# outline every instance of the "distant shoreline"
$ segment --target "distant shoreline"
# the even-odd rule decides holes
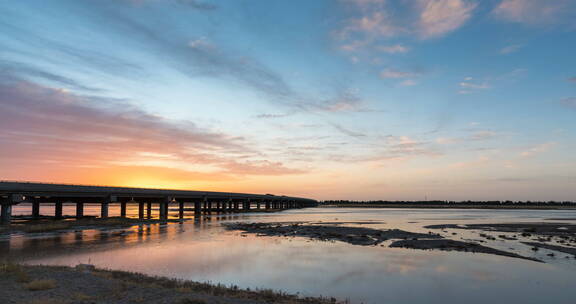
[[[420,209],[498,209],[521,210],[523,209],[528,210],[576,210],[576,206],[567,206],[557,205],[545,206],[541,205],[533,206],[519,205],[521,206],[507,205],[494,205],[454,204],[410,204],[406,203],[396,204],[385,204],[353,203],[345,203],[343,204],[322,204],[317,207],[324,208],[397,208]]]

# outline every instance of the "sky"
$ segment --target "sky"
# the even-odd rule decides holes
[[[386,200],[576,200],[576,0],[243,0],[227,1],[193,0],[0,0],[0,180],[7,180],[283,194],[321,199]]]

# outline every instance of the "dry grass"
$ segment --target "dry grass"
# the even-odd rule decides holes
[[[13,276],[18,283],[27,283],[31,281],[31,279],[28,274],[24,269],[24,268],[17,264],[6,262],[8,263],[0,263],[0,275],[9,275]]]
[[[197,299],[184,298],[186,299],[182,299],[176,303],[180,304],[205,304],[209,303],[203,300]]]
[[[56,288],[56,280],[45,279],[43,280],[34,280],[26,284],[24,287],[30,291],[36,291],[47,290]]]
[[[261,301],[273,303],[296,304],[316,304],[339,303],[336,299],[332,298],[309,297],[303,298],[290,294],[278,291],[267,289],[256,290],[242,289],[237,286],[227,286],[220,284],[215,284],[180,280],[162,277],[153,277],[138,273],[109,270],[98,270],[93,273],[99,276],[123,281],[136,285],[145,286],[148,288],[166,288],[173,289],[182,293],[197,293],[235,298]],[[186,303],[197,303],[195,302],[183,302]],[[200,304],[204,302],[196,302]]]
[[[61,300],[52,298],[41,298],[39,299],[33,299],[24,303],[28,304],[66,304],[69,302]]]
[[[85,301],[89,301],[93,299],[93,297],[89,295],[87,295],[81,292],[77,292],[79,293],[74,294],[72,298],[76,301],[84,302]]]

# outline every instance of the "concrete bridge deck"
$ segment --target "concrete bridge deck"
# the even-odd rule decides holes
[[[126,207],[128,203],[139,204],[139,217],[144,219],[144,210],[150,218],[152,204],[158,204],[160,212],[160,219],[168,218],[169,205],[177,204],[179,208],[179,216],[183,217],[186,204],[194,204],[195,213],[208,212],[233,212],[241,209],[245,211],[250,210],[255,203],[257,209],[281,209],[310,207],[318,205],[316,200],[306,198],[283,196],[278,196],[270,194],[255,194],[224,192],[177,190],[139,188],[93,186],[0,181],[1,223],[6,224],[10,223],[12,215],[12,206],[21,203],[32,203],[31,215],[37,219],[40,215],[40,204],[55,204],[54,218],[62,218],[62,203],[76,203],[76,218],[83,217],[84,203],[101,203],[101,217],[108,217],[109,204],[120,204],[120,217],[126,217]]]

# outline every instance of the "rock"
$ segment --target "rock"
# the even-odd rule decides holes
[[[79,264],[75,266],[75,268],[76,270],[81,272],[90,273],[94,271],[95,271],[96,267],[94,265],[88,264]]]

